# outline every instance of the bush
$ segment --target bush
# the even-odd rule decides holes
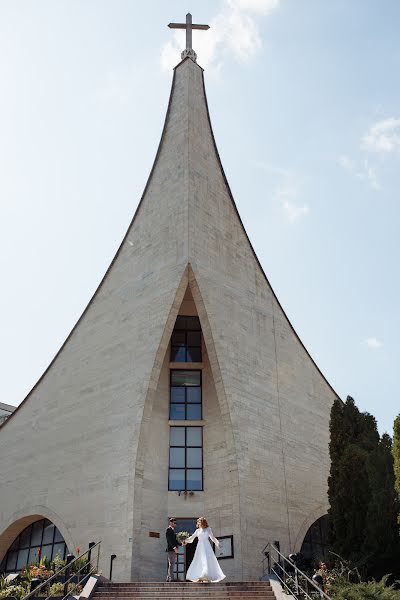
[[[16,584],[18,585],[9,585],[5,587],[0,590],[0,599],[8,597],[13,597],[19,600],[29,593],[27,587],[21,584]]]
[[[45,596],[64,596],[64,584],[59,582],[51,584],[48,594],[46,591]],[[82,591],[83,588],[82,585],[70,582],[68,585],[68,593],[72,595],[79,595]]]
[[[386,586],[387,576],[377,583],[376,581],[353,584],[349,582],[341,582],[333,585],[331,592],[332,600],[400,600],[400,591],[393,589],[393,586],[388,587]]]

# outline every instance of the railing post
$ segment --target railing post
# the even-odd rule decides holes
[[[94,542],[90,542],[88,546],[89,549],[87,557],[87,566],[85,570],[87,575],[91,570],[91,556],[92,552],[91,551],[92,547],[96,545]]]
[[[89,550],[88,555],[88,563],[92,562],[91,561],[91,550],[94,545],[95,547],[95,543],[94,542],[90,542],[88,546]]]
[[[64,590],[63,595],[64,593],[64,597],[68,595],[68,581],[70,573],[70,571],[69,564],[74,560],[75,556],[72,554],[67,554],[66,561],[65,577]]]
[[[112,554],[110,558],[110,568],[109,579],[111,583],[112,579],[113,563],[113,562],[117,556],[116,554]]]
[[[40,578],[32,578],[30,585],[30,592],[35,592],[36,589],[41,583],[42,582]],[[35,594],[32,595],[35,596]]]

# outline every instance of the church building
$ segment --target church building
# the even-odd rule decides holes
[[[0,572],[14,572],[36,558],[38,548],[50,558],[101,540],[100,568],[107,576],[112,553],[114,581],[162,581],[166,575],[165,530],[172,515],[178,519],[178,530],[193,532],[197,517],[206,516],[215,536],[223,541],[220,559],[228,580],[257,580],[261,574],[262,549],[270,541],[278,541],[283,554],[323,544],[324,518],[328,510],[329,438],[330,410],[336,394],[303,345],[273,291],[244,228],[221,163],[211,125],[203,74],[191,45],[191,28],[208,28],[192,24],[190,14],[185,24],[170,24],[187,30],[187,47],[174,70],[170,97],[161,139],[147,185],[128,230],[101,283],[55,358],[19,407],[0,426]],[[188,548],[180,552],[176,575],[182,580],[194,552]]]

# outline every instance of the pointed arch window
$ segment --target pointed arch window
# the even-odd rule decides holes
[[[171,338],[171,362],[202,362],[201,336],[201,330],[200,321],[197,316],[186,316],[178,315]]]

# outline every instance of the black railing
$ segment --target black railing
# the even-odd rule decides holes
[[[66,600],[70,596],[74,594],[78,587],[86,582],[92,574],[98,573],[101,542],[89,544],[89,549],[82,554],[76,557],[72,555],[67,555],[67,564],[57,571],[49,578],[38,585],[32,579],[31,592],[21,599],[26,600],[35,596],[41,591],[50,591],[50,587],[52,583],[59,582],[60,576],[64,581],[62,582],[63,588],[63,596],[62,600]],[[43,593],[40,594],[44,600],[48,600],[54,596],[60,596],[58,592],[49,593],[44,599]],[[87,560],[77,569],[75,568],[77,561],[81,561],[87,555]],[[94,563],[92,565],[92,555],[94,551],[96,555]]]
[[[109,578],[110,582],[112,581],[113,563],[113,562],[117,557],[117,555],[116,554],[112,554],[110,557],[110,565]]]
[[[320,585],[299,569],[293,561],[283,555],[277,547],[272,543],[268,543],[263,550],[263,561],[262,565],[263,571],[263,576],[273,574],[279,581],[284,589],[297,600],[315,600],[318,598],[322,598],[326,600],[332,600],[326,593]]]

